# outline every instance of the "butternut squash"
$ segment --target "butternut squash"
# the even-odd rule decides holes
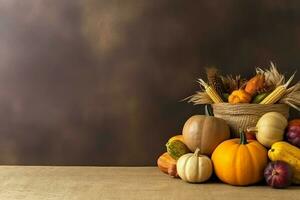
[[[268,155],[270,159],[270,160],[275,161],[279,160],[284,161],[291,165],[293,171],[293,175],[292,182],[296,184],[300,184],[300,149],[286,142],[280,141],[282,142],[277,142],[272,145],[270,150],[268,151]]]

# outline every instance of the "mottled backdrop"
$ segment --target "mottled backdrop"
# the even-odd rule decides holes
[[[219,66],[224,73],[228,72],[252,75],[254,66],[267,66],[272,59],[284,71],[289,74],[300,66],[300,2],[276,0],[228,1],[128,0],[0,0],[0,164],[65,165],[154,165],[159,154],[164,151],[164,144],[170,136],[180,132],[185,121],[191,115],[204,112],[202,107],[196,107],[179,101],[183,98],[190,95],[197,89],[196,78],[204,75],[204,67],[210,65]]]

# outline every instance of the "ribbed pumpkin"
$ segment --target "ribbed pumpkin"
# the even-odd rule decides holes
[[[256,127],[254,127],[248,128],[249,131],[253,131],[257,132],[256,135],[257,140],[266,147],[269,147],[276,142],[281,141],[284,139],[284,131],[288,123],[287,119],[280,113],[276,112],[268,112],[261,117],[257,123]]]
[[[193,183],[198,182],[203,182],[207,180],[211,177],[213,169],[212,168],[212,164],[210,158],[204,155],[199,155],[200,149],[195,149],[197,150],[193,153],[189,153],[182,156],[181,156],[177,162],[177,170],[178,174],[182,180]]]
[[[228,126],[224,120],[216,117],[200,115],[194,115],[188,119],[184,125],[182,133],[183,133],[184,142],[193,153],[198,147],[200,149],[200,153],[206,155],[210,156],[216,147],[222,142],[230,138],[230,131]]]
[[[249,185],[256,183],[263,179],[264,175],[263,173],[265,168],[267,164],[268,157],[267,156],[267,150],[261,144],[254,140],[247,141],[245,134],[241,131],[240,138],[227,140],[220,144],[215,150],[212,155],[212,159],[216,175],[222,181],[229,184],[242,186]]]

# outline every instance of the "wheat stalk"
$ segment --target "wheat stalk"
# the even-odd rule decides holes
[[[246,79],[241,78],[241,76],[239,75],[234,76],[230,75],[225,75],[227,76],[220,76],[221,79],[224,87],[227,93],[231,93],[232,91],[237,90],[243,87],[244,85],[245,87],[246,81],[247,83]]]

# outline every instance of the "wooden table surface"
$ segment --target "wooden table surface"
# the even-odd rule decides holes
[[[0,166],[0,200],[54,200],[58,199],[69,200],[99,200],[134,199],[141,200],[148,199],[163,200],[184,199],[191,200],[195,199],[206,200],[226,199],[235,200],[245,199],[286,200],[300,200],[300,186],[295,186],[279,190],[264,186],[236,187],[220,183],[190,184],[184,182],[179,179],[170,178],[166,175],[161,173],[156,167],[50,167],[28,166]]]

